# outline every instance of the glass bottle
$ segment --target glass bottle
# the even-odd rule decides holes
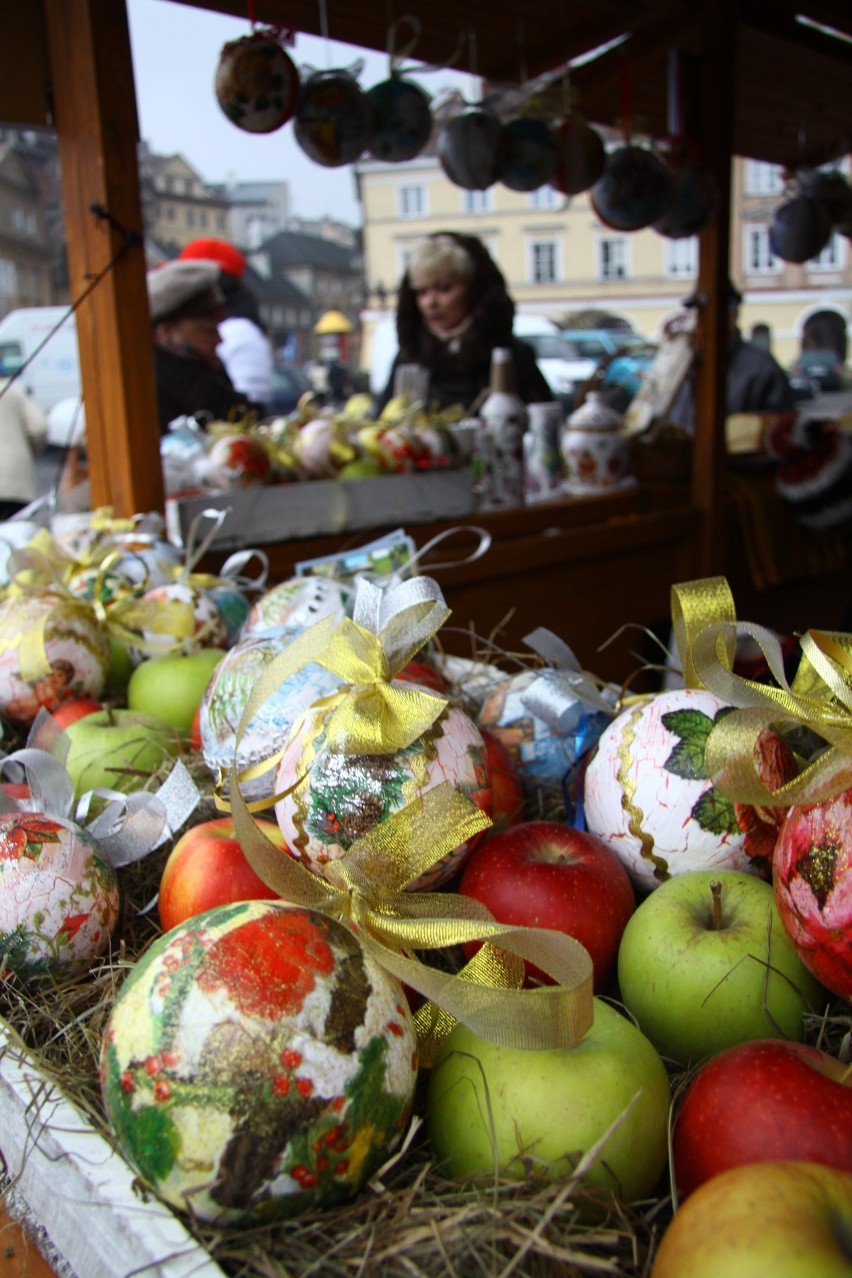
[[[524,495],[523,458],[523,437],[527,422],[526,407],[515,391],[515,367],[511,349],[497,346],[492,352],[489,392],[479,411],[482,422],[481,445],[484,502],[492,506],[523,505]]]

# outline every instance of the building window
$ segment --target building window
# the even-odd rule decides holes
[[[772,253],[769,241],[768,228],[765,224],[751,224],[745,227],[744,265],[747,274],[776,274],[782,269],[781,262]]]
[[[226,225],[226,219],[224,213],[219,213],[216,217],[216,228],[220,230],[224,230]]]
[[[175,207],[172,205],[167,205],[165,210],[165,214],[166,220],[173,221],[175,218]]]
[[[15,268],[12,262],[8,260],[0,259],[0,297],[7,298],[14,298],[16,290],[16,277]]]
[[[536,240],[530,242],[530,278],[533,283],[540,284],[555,283],[558,279],[558,243],[554,240]]]
[[[426,195],[425,188],[421,185],[405,185],[399,187],[398,193],[399,199],[399,213],[401,218],[414,218],[423,217],[426,212]]]
[[[188,227],[193,227],[195,223],[195,218],[194,211],[190,209],[186,211],[186,216],[185,220]]]
[[[784,188],[783,167],[763,161],[747,160],[745,164],[745,194],[751,196],[777,195],[782,193]]]
[[[806,269],[810,271],[837,271],[845,269],[846,253],[846,238],[833,231],[828,243],[818,256],[806,263]]]
[[[535,211],[542,211],[558,209],[561,205],[562,195],[557,192],[553,186],[547,185],[539,188],[532,192],[530,196],[529,207]]]
[[[208,216],[206,211],[200,209],[199,214],[199,226],[206,229],[208,222]]]
[[[598,277],[602,280],[618,280],[628,278],[628,246],[626,238],[622,236],[604,236],[598,240]]]
[[[463,211],[467,214],[482,214],[492,211],[494,207],[493,188],[485,190],[463,190]]]
[[[698,241],[696,236],[682,239],[666,239],[666,276],[673,279],[693,279],[697,276],[698,264]]]

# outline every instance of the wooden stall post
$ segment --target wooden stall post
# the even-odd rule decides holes
[[[76,311],[93,507],[111,505],[118,517],[163,508],[164,504],[137,162],[138,127],[127,14],[123,0],[43,0],[62,175],[72,296],[76,300],[93,285]]]

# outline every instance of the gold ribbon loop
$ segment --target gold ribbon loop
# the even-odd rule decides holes
[[[683,584],[673,589],[673,615],[676,604],[683,624],[678,640],[684,667],[693,670],[697,686],[705,688],[735,709],[718,722],[708,737],[705,760],[708,774],[720,791],[736,801],[766,806],[790,806],[829,799],[852,785],[852,635],[812,631],[802,636],[800,660],[792,684],[786,678],[782,649],[776,637],[763,627],[717,615],[725,590],[708,590],[706,581]],[[804,727],[824,743],[802,766],[796,777],[774,788],[757,776],[761,734],[770,728],[782,733],[792,727]],[[738,634],[751,636],[763,652],[775,683],[760,683],[734,673],[732,656]]]
[[[671,608],[673,627],[686,688],[700,688],[702,684],[692,661],[692,652],[696,638],[703,628],[714,622],[735,621],[735,605],[727,580],[723,577],[717,576],[674,585],[671,590]],[[727,649],[728,667],[733,666],[734,650],[729,644]]]

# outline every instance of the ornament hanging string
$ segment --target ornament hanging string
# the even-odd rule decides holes
[[[627,52],[623,49],[620,54],[620,93],[621,125],[625,144],[629,144],[631,140],[633,123],[633,103],[632,80]]]

